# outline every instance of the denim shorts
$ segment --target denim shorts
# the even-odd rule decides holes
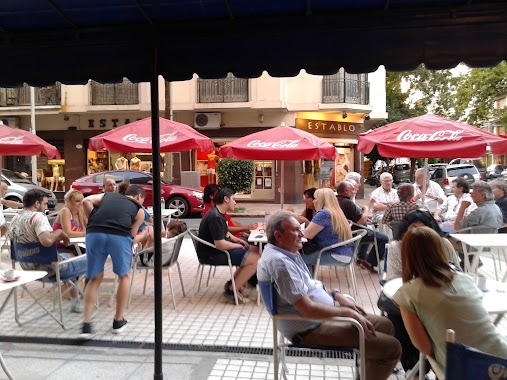
[[[108,256],[111,256],[113,264],[113,271],[116,275],[121,276],[127,275],[131,267],[132,257],[132,246],[133,238],[130,236],[124,236],[95,232],[86,234],[86,244],[88,263],[87,274],[87,278],[92,279],[104,271],[104,265]]]

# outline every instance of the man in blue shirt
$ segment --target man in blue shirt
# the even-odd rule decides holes
[[[391,374],[401,355],[401,347],[394,335],[394,328],[390,321],[385,318],[367,314],[351,297],[334,291],[330,294],[326,291],[322,283],[312,278],[298,251],[302,248],[302,233],[298,222],[291,212],[281,211],[271,216],[266,230],[268,242],[258,263],[257,274],[259,281],[273,281],[278,294],[277,307],[280,314],[294,314],[306,317],[324,318],[337,316],[354,318],[362,325],[365,332],[366,356],[366,376],[368,380],[385,380]],[[358,347],[359,341],[357,331],[352,325],[335,323],[280,320],[278,325],[280,332],[294,343],[303,346]]]

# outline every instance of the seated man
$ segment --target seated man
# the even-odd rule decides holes
[[[47,193],[39,189],[31,189],[24,194],[23,199],[23,212],[15,217],[10,225],[9,239],[19,243],[39,243],[48,248],[57,242],[63,242],[64,246],[70,245],[69,238],[62,229],[53,231],[45,213],[47,209],[48,199]],[[77,277],[86,272],[87,264],[86,255],[82,259],[76,260],[60,267],[60,275],[63,277]],[[52,265],[43,265],[32,263],[21,263],[21,267],[26,270],[43,270],[48,272],[48,276],[55,276],[54,270]],[[71,303],[71,312],[82,312],[83,308],[79,294],[75,288],[71,288],[70,293],[72,298]],[[67,259],[74,254],[61,252],[58,254],[62,260]]]
[[[391,174],[387,172],[385,172],[380,175],[381,186],[376,189],[371,193],[370,198],[370,208],[373,212],[372,222],[376,223],[380,223],[383,217],[385,211],[388,205],[399,202],[397,192],[392,188],[393,184],[393,178]]]
[[[422,200],[423,196],[422,191],[424,186],[425,168],[421,168],[416,170],[415,175],[415,184],[414,182],[415,197],[414,198],[417,204],[423,208],[427,209],[429,212],[434,213],[437,207],[445,202],[447,198],[441,186],[437,183],[429,179],[429,175],[426,171],[426,190],[424,198],[424,204],[422,204]]]
[[[405,183],[398,186],[397,192],[399,199],[399,203],[394,203],[388,206],[386,210],[382,219],[382,224],[387,224],[392,221],[401,221],[405,215],[407,213],[418,208],[418,207],[412,200],[414,193],[414,187],[410,184]]]
[[[7,232],[7,228],[5,218],[3,212],[3,206],[11,208],[19,208],[23,206],[22,203],[10,200],[4,199],[4,198],[8,191],[8,184],[2,180],[0,183],[0,236],[4,236]]]
[[[455,223],[455,229],[457,230],[468,227],[477,227],[484,233],[494,233],[503,225],[503,218],[501,210],[495,203],[492,190],[489,184],[482,181],[472,183],[472,199],[478,207],[460,221]]]
[[[343,181],[336,187],[338,202],[346,218],[357,224],[366,226],[369,210],[367,206],[359,207],[350,199],[355,193],[353,184],[348,181]],[[378,265],[375,247],[373,247],[367,255],[367,251],[368,245],[362,243],[370,243],[374,242],[376,236],[377,242],[377,246],[380,258],[384,256],[385,246],[389,240],[388,236],[379,232],[367,229],[367,234],[361,240],[361,244],[359,248],[357,263],[359,266],[373,273],[377,273],[374,267]],[[356,225],[352,226],[352,230],[360,229]]]
[[[199,237],[204,240],[214,245],[221,250],[227,250],[230,254],[232,265],[239,267],[234,274],[235,288],[239,291],[248,280],[256,273],[259,256],[258,248],[254,246],[250,246],[248,242],[232,235],[228,230],[227,221],[225,214],[234,210],[236,203],[233,191],[226,188],[218,191],[214,198],[215,207],[211,208],[201,221],[199,228]],[[213,248],[203,244],[199,245],[198,253],[201,262],[217,265],[227,265],[227,259],[225,255]],[[232,282],[230,281],[225,284],[224,291],[224,297],[235,304],[234,294],[232,288]],[[246,303],[247,301],[238,292],[238,299],[239,303]]]
[[[393,337],[394,331],[393,325],[386,318],[367,314],[352,300],[336,291],[327,294],[322,283],[313,279],[298,251],[302,248],[302,239],[303,235],[298,222],[290,212],[280,211],[270,217],[267,228],[268,242],[259,261],[257,274],[259,281],[273,281],[279,295],[276,299],[279,314],[295,314],[304,317],[326,318],[335,316],[353,318],[361,324],[365,332],[366,370],[366,379],[371,379],[386,380],[392,372],[401,355],[401,344]],[[305,346],[326,346],[331,348],[348,347],[358,347],[359,342],[356,328],[347,324],[291,321],[281,319],[278,323],[280,332],[295,344]]]

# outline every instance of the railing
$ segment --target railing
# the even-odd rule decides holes
[[[11,88],[0,88],[0,107],[25,106],[30,105],[30,86],[24,83],[23,87]],[[56,83],[55,85],[42,87],[35,87],[35,106],[50,105],[61,105],[61,87],[60,83]]]
[[[323,77],[322,88],[323,92],[322,103],[347,103],[369,105],[369,82],[360,80],[348,79],[344,78],[328,77]]]
[[[139,99],[138,84],[134,84],[126,79],[122,83],[102,84],[91,80],[91,105],[126,105],[139,104]]]
[[[240,102],[248,102],[249,98],[248,89],[248,79],[237,78],[231,75],[226,78],[220,79],[197,79],[198,99],[198,103],[217,103]]]

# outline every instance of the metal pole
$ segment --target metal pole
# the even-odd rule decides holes
[[[31,125],[31,132],[36,135],[35,118],[35,90],[33,86],[30,86],[30,103]],[[31,158],[32,181],[33,183],[37,184],[37,158],[34,154]]]
[[[154,275],[155,308],[154,312],[155,322],[155,341],[154,364],[154,380],[163,380],[162,363],[162,333],[163,311],[162,283],[161,226],[161,189],[160,166],[160,136],[159,113],[159,97],[157,57],[159,51],[155,47],[152,77],[150,84],[151,94],[152,143],[153,190],[154,235],[154,252],[155,256]]]

